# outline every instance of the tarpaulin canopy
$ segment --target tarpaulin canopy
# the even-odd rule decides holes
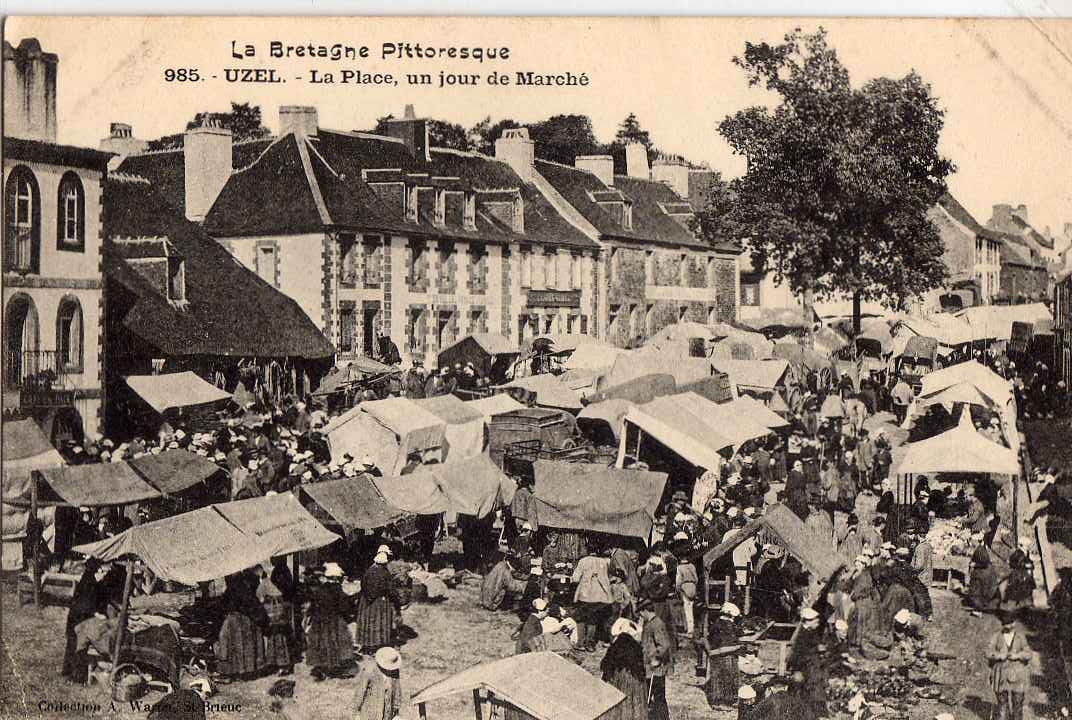
[[[1044,331],[1053,329],[1053,317],[1046,305],[1041,303],[1015,305],[993,305],[970,307],[955,314],[968,325],[971,338],[976,340],[987,339],[1008,340],[1012,338],[1012,326],[1014,322],[1032,323],[1036,331]]]
[[[38,505],[61,505],[99,507],[131,504],[160,497],[161,493],[138,474],[128,462],[90,464],[43,469],[38,472],[43,482],[39,487]]]
[[[733,447],[734,442],[721,428],[711,427],[703,416],[698,416],[682,407],[678,402],[681,396],[660,397],[648,403],[630,408],[625,417],[625,423],[635,425],[692,464],[710,469],[719,468],[724,459],[718,451]],[[622,457],[628,434],[623,432],[619,454]]]
[[[479,455],[483,451],[485,431],[484,415],[477,409],[453,395],[442,395],[431,398],[413,400],[417,405],[446,423],[445,434],[445,460],[450,461]]]
[[[852,300],[844,300],[842,301],[820,301],[813,303],[814,312],[821,320],[828,320],[842,318],[852,318],[854,313],[854,304]],[[887,315],[891,312],[878,303],[866,302],[861,302],[860,307],[861,317],[882,317]]]
[[[0,555],[4,570],[17,570],[22,567],[22,543],[29,514],[26,509],[9,504],[11,499],[22,499],[25,505],[30,505],[32,471],[64,466],[64,461],[42,430],[32,419],[4,421],[2,431],[2,463],[0,467],[0,494],[6,502],[0,507],[0,531],[5,544]],[[44,539],[52,547],[54,538],[54,512],[51,508],[39,511],[38,517],[44,526]]]
[[[385,400],[362,402],[359,406],[331,420],[323,431],[333,459],[338,460],[347,452],[357,458],[367,453],[384,474],[399,474],[411,453],[418,453],[424,457],[430,453],[441,459],[447,424],[411,400],[400,398],[390,398]]]
[[[316,522],[292,495],[286,494],[212,506],[133,527],[113,537],[74,548],[78,552],[107,561],[117,560],[127,556],[137,556],[161,579],[191,585],[224,577],[254,566],[276,555],[322,547],[340,538]]]
[[[404,476],[387,476],[374,478],[373,482],[388,505],[416,514],[435,514],[450,512],[484,517],[500,503],[507,504],[512,501],[515,485],[485,454],[453,462],[424,465]]]
[[[687,321],[680,321],[666,326],[650,337],[645,344],[658,346],[667,341],[690,340],[698,337],[706,342],[714,341],[719,336],[712,328],[695,322]]]
[[[471,363],[478,371],[481,376],[487,378],[501,378],[511,362],[520,351],[518,345],[510,339],[502,335],[491,333],[477,333],[466,336],[440,352],[437,358],[438,367],[451,367],[457,364],[465,365]]]
[[[966,403],[994,409],[1000,409],[999,401],[989,396],[974,384],[967,381],[963,381],[926,395],[921,395],[914,400],[917,407],[921,408],[936,404],[947,405],[954,403]]]
[[[697,417],[703,418],[707,426],[719,428],[723,435],[731,439],[735,449],[747,441],[767,436],[772,432],[765,423],[759,422],[746,414],[739,412],[739,408],[726,403],[715,403],[694,393],[686,392],[673,396],[672,399],[677,403],[679,408]]]
[[[1009,382],[985,366],[974,360],[968,360],[927,374],[922,377],[921,396],[926,397],[961,383],[968,383],[975,386],[985,395],[1002,407],[1008,403],[1012,394],[1012,388]]]
[[[963,319],[946,313],[935,313],[926,319],[918,318],[903,318],[895,329],[897,335],[906,334],[934,338],[941,344],[952,347],[970,342],[973,338],[971,329]]]
[[[821,582],[827,580],[845,564],[845,560],[837,553],[832,551],[829,541],[813,534],[792,510],[780,503],[768,508],[762,516],[746,525],[731,537],[704,553],[704,565],[707,567],[734,550],[740,544],[763,531],[800,562],[804,568]]]
[[[678,385],[698,381],[712,374],[711,364],[707,358],[686,357],[676,357],[669,363],[665,354],[655,351],[646,351],[640,350],[619,356],[601,386],[613,387],[642,376],[660,374],[671,374]]]
[[[425,688],[414,695],[411,703],[420,704],[452,695],[480,690],[510,704],[536,720],[602,720],[609,717],[625,698],[624,694],[574,663],[552,652],[536,652],[517,655],[471,667]]]
[[[403,511],[388,504],[367,474],[302,485],[301,489],[312,502],[335,521],[348,531],[355,529],[373,529],[382,527],[397,521],[405,515]]]
[[[722,406],[735,415],[733,416],[746,418],[751,422],[773,429],[783,428],[788,424],[785,419],[759,401],[749,396],[742,396],[727,403]]]
[[[13,462],[35,458],[43,454],[55,451],[48,438],[38,424],[31,418],[21,420],[5,420],[3,424],[2,443],[2,452],[5,470],[11,467]]]
[[[622,423],[626,415],[634,405],[633,401],[622,399],[613,398],[586,406],[578,415],[578,420],[589,420],[606,422],[610,428],[616,440],[620,440]]]
[[[564,366],[568,369],[574,370],[581,369],[606,370],[612,367],[618,357],[629,351],[597,341],[593,341],[579,345],[569,358],[565,359]]]
[[[815,350],[829,355],[833,355],[850,344],[849,340],[844,334],[833,328],[829,327],[821,327],[813,333],[813,343]]]
[[[290,492],[275,495],[258,497],[224,503],[213,506],[224,517],[242,531],[244,535],[254,538],[266,557],[284,555],[325,546],[340,538],[316,521]]]
[[[467,404],[475,409],[482,414],[484,418],[489,419],[493,416],[518,410],[526,407],[505,393],[499,393],[488,397],[466,402]]]
[[[781,342],[775,344],[773,348],[774,357],[785,360],[793,364],[802,366],[816,372],[824,368],[832,367],[832,361],[829,356],[817,350],[804,349],[795,342]]]
[[[232,400],[231,394],[207,382],[191,371],[143,376],[127,376],[126,382],[150,407],[162,414],[170,410],[222,403]]]
[[[536,397],[535,403],[540,406],[559,409],[578,410],[581,406],[579,395],[564,384],[554,375],[544,373],[516,379],[502,386],[508,388],[521,388],[535,393]]]
[[[538,460],[533,465],[537,517],[541,526],[587,531],[592,531],[648,539],[667,478],[665,473],[608,467],[600,464],[572,463]]]
[[[712,364],[716,370],[726,373],[729,377],[731,382],[739,388],[748,388],[769,391],[784,383],[785,376],[789,365],[788,361],[781,359],[751,360],[735,360],[713,359]]]
[[[605,380],[600,383],[597,393],[591,399],[594,403],[613,399],[622,400],[627,400],[633,403],[642,403],[649,402],[657,397],[675,394],[677,390],[677,385],[672,374],[654,374],[640,376],[613,386],[606,385]]]
[[[876,357],[880,357],[890,352],[893,340],[890,326],[888,322],[882,319],[874,319],[862,324],[861,333],[854,338],[858,348],[862,350],[874,353]]]
[[[828,395],[823,402],[819,414],[821,418],[846,418],[844,403],[839,395]]]
[[[178,493],[206,480],[216,474],[222,472],[220,467],[206,458],[184,449],[172,449],[156,455],[147,454],[129,461],[136,471],[151,485],[165,495]]]
[[[1020,466],[1016,453],[1010,449],[996,443],[978,432],[972,424],[970,413],[966,408],[962,411],[958,424],[952,429],[927,439],[907,445],[906,452],[893,472],[897,474],[944,473],[986,473],[1012,475],[1019,474]]]

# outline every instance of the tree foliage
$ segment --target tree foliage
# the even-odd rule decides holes
[[[566,164],[573,164],[575,157],[579,155],[604,154],[608,151],[606,146],[599,143],[595,137],[590,118],[584,115],[554,115],[544,121],[529,125],[529,137],[535,141],[536,153],[540,158]]]
[[[470,146],[474,150],[489,156],[494,154],[494,142],[501,137],[504,130],[522,127],[517,121],[508,118],[492,122],[491,116],[487,116],[471,128],[468,133]]]
[[[266,137],[271,134],[269,129],[262,125],[261,107],[249,104],[232,102],[230,112],[199,112],[186,125],[186,131],[207,125],[211,125],[231,130],[233,141],[239,141]],[[182,147],[182,132],[147,141],[147,149],[151,151],[172,149]]]
[[[795,292],[814,292],[819,298],[843,291],[861,301],[878,301],[893,307],[940,285],[947,276],[941,239],[926,214],[946,191],[946,178],[955,168],[937,149],[945,117],[928,85],[914,71],[900,79],[876,78],[855,89],[823,30],[808,35],[797,29],[777,45],[746,43],[745,52],[733,62],[746,73],[750,85],[763,87],[781,98],[777,107],[749,107],[723,119],[718,129],[736,153],[747,158],[746,175],[712,192],[713,206],[699,214],[695,227],[709,239],[734,237],[746,239],[755,269],[790,285]]]
[[[443,147],[466,151],[473,149],[469,141],[469,133],[462,125],[441,120],[429,119],[427,123],[429,140],[430,145],[434,147]],[[372,132],[381,135],[389,135],[388,128],[388,123],[396,118],[392,113],[377,119],[376,125]]]

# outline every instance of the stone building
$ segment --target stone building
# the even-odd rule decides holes
[[[102,422],[104,346],[102,272],[102,193],[110,155],[96,150],[57,144],[56,108],[57,55],[43,52],[37,40],[27,38],[16,47],[4,42],[4,148],[3,361],[4,411],[31,416],[42,422],[53,437],[98,436]]]
[[[1004,303],[1015,304],[1049,299],[1052,290],[1051,281],[1046,259],[1052,254],[1053,242],[1029,224],[1027,206],[1021,204],[1015,208],[1007,204],[996,204],[986,227],[1001,234],[1003,242],[1001,250],[1000,301]]]
[[[235,143],[223,129],[199,128],[186,132],[181,149],[130,154],[118,168],[151,180],[188,219],[197,221],[241,263],[294,300],[336,346],[340,357],[375,353],[379,334],[390,335],[405,357],[433,362],[439,350],[471,332],[495,332],[519,343],[541,334],[585,334],[623,344],[685,317],[703,322],[736,318],[736,249],[709,249],[686,228],[692,209],[667,181],[632,150],[635,177],[613,177],[611,158],[580,159],[576,169],[535,160],[535,148],[525,129],[507,130],[495,145],[495,157],[430,146],[427,123],[407,107],[403,118],[389,122],[387,135],[320,128],[315,107],[283,106],[278,137]],[[116,124],[117,144],[135,143],[127,125]]]
[[[966,306],[974,304],[989,305],[999,295],[1003,241],[1000,233],[982,226],[951,194],[946,193],[929,212],[928,216],[939,232],[944,248],[943,259],[949,271],[949,280],[946,287],[931,293],[931,302],[924,302],[926,312],[942,310],[939,296],[947,297],[963,289],[971,290],[971,297],[961,304]]]

